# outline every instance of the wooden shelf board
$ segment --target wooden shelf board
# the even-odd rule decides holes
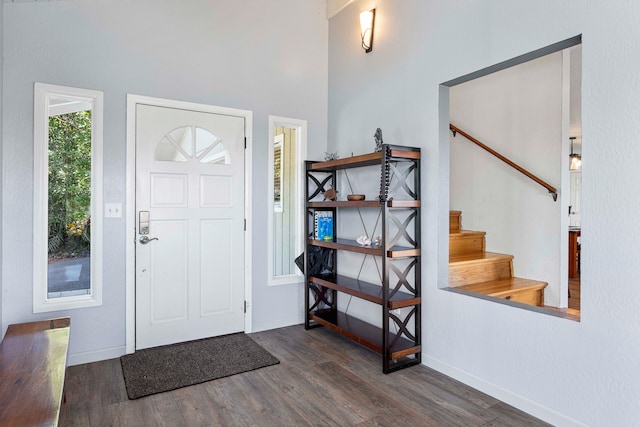
[[[347,276],[337,275],[338,276],[318,277],[310,277],[310,282],[318,284],[377,304],[382,305],[383,301],[382,294],[383,290],[382,286],[355,279]],[[410,293],[398,291],[389,299],[388,304],[390,309],[405,307],[415,305],[420,303],[420,297],[416,297]]]
[[[320,310],[315,312],[311,313],[311,318],[318,323],[383,355],[382,340],[382,330],[379,328],[346,314],[330,310]],[[389,348],[389,356],[393,359],[395,359],[417,353],[421,351],[421,347],[408,339],[401,337]],[[395,334],[389,333],[389,343],[393,342],[396,338]]]
[[[359,245],[355,240],[345,239],[336,239],[336,241],[331,241],[309,240],[308,244],[315,246],[323,247],[333,249],[338,249],[367,254],[381,256],[383,252],[381,247],[377,247],[365,246]]]
[[[307,205],[312,208],[329,208],[338,207],[355,208],[360,207],[375,208],[379,208],[383,206],[378,200],[365,200],[363,201],[329,201],[309,202]]]
[[[379,256],[383,256],[383,251],[382,247],[363,246],[358,244],[355,240],[347,239],[336,239],[336,241],[323,241],[311,239],[308,242],[309,245],[342,250]],[[420,248],[409,248],[397,246],[393,246],[387,253],[387,257],[392,258],[397,258],[415,256],[420,256]]]
[[[387,257],[392,258],[412,257],[416,256],[420,256],[420,248],[405,248],[395,247],[387,252]]]
[[[409,151],[405,150],[391,149],[390,152],[390,157],[394,158],[413,159],[420,159],[420,151]]]
[[[412,306],[416,305],[421,304],[421,297],[415,297],[408,299],[404,300],[392,301],[389,302],[389,309],[392,309],[390,310],[406,307]]]
[[[390,200],[387,202],[387,206],[391,208],[419,208],[421,205],[420,200]]]
[[[311,163],[309,166],[309,171],[317,171],[326,172],[344,169],[375,165],[381,163],[383,157],[382,152],[376,152],[354,156],[346,158],[328,161]],[[392,147],[389,152],[391,159],[397,159],[418,160],[421,156],[420,150],[412,150]]]
[[[322,162],[312,163],[309,168],[310,171],[331,171],[343,169],[375,165],[381,163],[382,156],[382,152],[376,152],[372,153],[354,156],[347,158],[340,159]]]
[[[356,201],[322,201],[308,202],[306,207],[313,208],[332,208],[336,207],[347,208],[356,208],[360,207],[367,208],[379,208],[384,205],[376,199],[370,199],[372,200]],[[420,200],[391,200],[386,202],[389,208],[416,208],[420,207]]]

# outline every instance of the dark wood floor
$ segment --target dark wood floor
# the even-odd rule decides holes
[[[65,386],[67,402],[62,411],[61,426],[306,426],[537,426],[548,425],[512,407],[424,366],[416,366],[387,375],[382,374],[380,356],[323,328],[307,331],[301,326],[293,326],[250,335],[280,360],[280,364],[250,372],[136,400],[127,400],[119,359],[76,366],[68,368]]]

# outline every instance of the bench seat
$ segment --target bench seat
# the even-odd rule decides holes
[[[62,402],[70,329],[70,319],[67,317],[42,321],[10,325],[0,346],[0,425],[4,427],[57,426]]]

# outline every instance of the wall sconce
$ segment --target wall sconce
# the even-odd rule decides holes
[[[362,47],[365,51],[367,53],[372,51],[373,36],[375,16],[375,9],[365,11],[361,12],[360,17],[361,31],[361,35]]]
[[[573,144],[576,137],[570,137],[571,144],[570,165],[570,170],[577,170],[581,168],[581,155],[573,152]]]

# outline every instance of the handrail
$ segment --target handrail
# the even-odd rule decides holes
[[[547,189],[552,196],[554,201],[557,201],[557,189],[543,180],[539,178],[520,166],[484,144],[475,138],[454,125],[450,123],[450,129],[455,137],[457,132],[483,149],[487,151],[534,181]]]

